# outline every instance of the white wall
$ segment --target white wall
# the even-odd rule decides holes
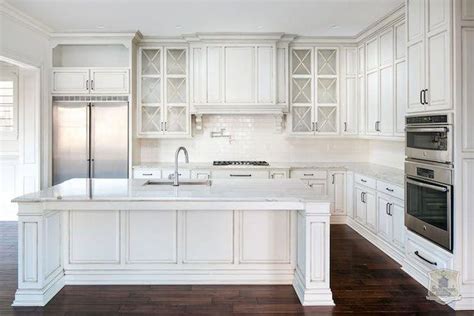
[[[45,31],[37,26],[36,22],[5,3],[0,2],[0,60],[9,62],[19,67],[19,134],[17,143],[18,153],[16,157],[8,157],[0,158],[0,188],[4,194],[0,198],[0,220],[16,220],[16,206],[9,203],[11,197],[38,190],[40,182],[40,166],[41,138],[49,139],[49,122],[50,104],[47,91],[50,65],[49,50],[49,38]],[[44,141],[45,155],[48,156],[48,143]],[[45,170],[47,170],[48,160],[46,157],[46,163]],[[42,114],[44,119],[39,119]]]
[[[405,152],[405,143],[402,141],[391,141],[375,140],[371,140],[369,145],[370,151],[369,158],[369,162],[383,165],[395,168],[402,169],[404,168]]]
[[[283,133],[275,133],[275,119],[268,115],[249,116],[243,115],[204,115],[203,120],[203,130],[200,134],[193,130],[194,135],[193,139],[164,139],[160,140],[152,139],[142,139],[137,142],[140,147],[141,162],[170,162],[174,160],[175,150],[180,146],[186,146],[189,152],[191,162],[209,162],[215,160],[266,160],[270,162],[301,162],[324,161],[369,161],[369,144],[368,140],[338,139],[293,138]],[[225,134],[230,134],[232,138],[231,144],[227,138],[210,138],[211,131],[218,131],[222,128],[226,128]]]

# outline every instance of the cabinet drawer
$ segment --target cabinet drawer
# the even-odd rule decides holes
[[[170,179],[174,177],[174,169],[163,169],[162,172],[162,178],[165,179]],[[187,179],[191,178],[191,173],[189,169],[179,169],[179,177],[183,178],[187,178]]]
[[[407,244],[406,249],[406,255],[407,259],[414,265],[423,271],[427,273],[430,271],[437,269],[452,269],[452,255],[448,253],[444,250],[435,245],[428,241],[410,232],[408,232]]]
[[[270,173],[270,178],[273,179],[281,179],[288,178],[288,170],[284,169],[280,170],[271,170]]]
[[[399,199],[404,200],[404,190],[402,187],[388,183],[383,181],[377,180],[377,190],[386,194],[390,195]]]
[[[362,175],[359,174],[355,174],[354,176],[355,182],[370,188],[375,189],[376,189],[376,180],[372,178]]]
[[[210,170],[192,170],[191,173],[191,178],[194,179],[210,179],[211,175],[211,174]]]
[[[161,169],[141,168],[137,168],[133,170],[133,175],[134,179],[157,179],[161,178]]]
[[[309,179],[327,179],[327,171],[309,169],[303,170],[305,169],[301,170],[292,170],[291,173],[290,178]]]
[[[269,177],[269,172],[266,170],[247,170],[243,169],[245,170],[213,170],[212,173],[212,178],[215,179],[226,179],[224,178],[233,179],[255,179],[253,178],[261,179],[268,179]]]

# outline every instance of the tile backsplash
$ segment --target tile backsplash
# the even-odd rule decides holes
[[[170,162],[174,160],[175,150],[180,146],[184,146],[188,149],[191,162],[209,162],[215,160],[266,160],[272,162],[300,162],[323,161],[370,161],[369,155],[370,147],[369,141],[354,139],[321,139],[292,137],[284,132],[278,134],[275,129],[276,119],[270,115],[206,115],[203,118],[203,131],[193,131],[193,138],[185,139],[142,139],[138,140],[140,159],[141,163],[152,162]],[[211,138],[211,132],[218,132],[225,128],[224,135],[231,135],[230,139],[225,137]]]

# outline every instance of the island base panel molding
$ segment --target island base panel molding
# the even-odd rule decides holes
[[[19,203],[19,253],[18,286],[13,306],[44,306],[66,285],[89,285],[152,284],[160,285],[181,284],[293,284],[303,305],[334,305],[329,284],[329,246],[330,202],[301,202],[298,210],[286,210],[277,207],[273,210],[192,210],[191,202],[183,209],[172,211],[130,209],[126,211],[117,209],[103,210],[104,204],[111,206],[110,202],[88,202],[90,210],[71,211],[67,206],[71,203],[57,203],[54,211],[49,211],[49,203]],[[200,239],[201,246],[207,240],[212,251],[202,250],[195,242]],[[145,235],[150,243],[137,243]],[[148,246],[152,243],[159,246],[159,251]],[[209,234],[218,234],[217,238],[209,238]],[[256,240],[260,242],[248,244],[248,240]],[[255,227],[265,227],[263,233]],[[154,218],[164,222],[149,221]]]

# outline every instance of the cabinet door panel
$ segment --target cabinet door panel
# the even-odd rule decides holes
[[[257,72],[257,88],[258,96],[257,103],[273,103],[273,70],[273,66],[274,52],[272,47],[257,47],[257,58],[258,56],[257,65],[258,65]]]
[[[387,214],[389,205],[390,204],[389,200],[379,194],[377,200],[378,222],[378,235],[387,241],[392,243],[392,221],[391,216]]]
[[[393,69],[390,65],[390,67],[384,68],[380,72],[380,129],[382,134],[387,135],[393,135],[394,127],[394,112],[393,101],[394,97],[393,92]]]
[[[358,122],[357,94],[357,78],[346,78],[345,104],[344,109],[345,111],[344,116],[343,129],[344,133],[349,134],[357,134]]]
[[[87,82],[89,79],[89,70],[82,70],[70,69],[72,70],[62,69],[60,70],[54,69],[52,73],[52,93],[88,93],[89,91]]]
[[[222,96],[222,85],[221,87],[222,79],[222,60],[223,56],[221,47],[208,47],[207,50],[207,103],[219,103],[223,101]]]
[[[422,38],[424,34],[425,8],[425,0],[407,0],[407,16],[408,38],[408,42],[418,39]]]
[[[404,58],[406,55],[406,46],[407,48],[406,41],[406,25],[407,24],[404,23],[400,24],[395,27],[396,45],[395,50],[396,48],[395,54],[395,58],[398,59]]]
[[[428,28],[427,32],[429,33],[438,28],[447,27],[449,19],[449,8],[451,1],[443,0],[426,0],[427,10],[427,14],[428,22],[427,24]]]
[[[128,70],[102,70],[92,69],[91,72],[91,93],[103,94],[106,93],[128,93],[129,89],[129,77]]]
[[[312,107],[300,107],[292,106],[292,118],[291,116],[292,123],[292,132],[299,133],[314,133],[312,128],[313,116],[313,112]]]
[[[126,225],[127,229],[127,250],[126,255],[127,259],[127,263],[176,263],[177,221],[177,211],[128,211],[127,221]]]
[[[462,107],[463,115],[462,127],[463,147],[464,151],[474,151],[474,124],[471,122],[474,122],[474,68],[474,28],[464,28],[462,34],[463,49],[462,52],[462,69],[464,69],[463,76],[463,103]],[[474,12],[474,2],[473,5],[473,14]]]
[[[352,172],[348,172],[346,175],[346,212],[349,217],[354,218],[354,176]]]
[[[374,192],[368,191],[365,196],[366,206],[367,207],[366,214],[366,226],[375,233],[377,230],[377,203],[376,199],[375,194]]]
[[[420,101],[420,92],[424,87],[424,71],[425,67],[424,64],[425,60],[424,45],[423,41],[421,41],[408,47],[408,81],[407,85],[408,89],[408,105],[407,112],[412,112],[419,111],[424,108]]]
[[[366,205],[363,201],[363,198],[364,192],[361,188],[357,187],[356,186],[355,195],[356,202],[355,217],[356,221],[364,225],[365,225],[367,217],[366,211],[367,211]]]
[[[316,195],[324,195],[328,194],[327,185],[327,181],[325,180],[310,180],[309,179],[308,184],[313,191],[314,191]]]
[[[451,105],[449,99],[450,72],[449,67],[449,55],[450,53],[448,41],[448,32],[443,32],[427,39],[428,51],[428,55],[427,65],[428,69],[427,80],[427,86],[428,90],[426,98],[428,103],[427,108],[434,109],[449,109]]]
[[[341,172],[331,172],[330,174],[328,187],[329,195],[331,199],[331,213],[337,215],[344,215],[346,212],[346,205],[345,201],[346,197],[346,180],[345,173]]]
[[[405,61],[397,63],[395,67],[395,102],[396,112],[395,123],[395,134],[400,135],[404,135],[405,124],[406,104],[407,100],[406,87],[406,63]]]
[[[367,75],[367,132],[373,134],[377,133],[376,128],[376,123],[379,119],[379,74],[377,71]]]
[[[393,241],[392,239],[393,244],[401,250],[404,250],[405,246],[405,235],[404,212],[404,205],[403,201],[399,200],[394,200],[392,203],[390,212],[391,212],[392,225],[393,235]]]
[[[382,66],[390,64],[393,62],[393,50],[394,52],[393,45],[394,44],[393,37],[393,31],[391,28],[390,30],[385,32],[380,35],[380,65]]]
[[[241,211],[241,229],[240,262],[245,263],[290,263],[290,211]]]
[[[255,55],[253,47],[225,47],[225,99],[227,103],[248,103],[255,102]]]
[[[233,263],[233,228],[234,224],[233,215],[233,211],[184,211],[184,219],[184,263]]]
[[[363,135],[366,131],[366,85],[365,75],[363,76],[359,76],[358,81],[358,91],[357,95],[358,101],[357,99],[358,111],[358,124],[359,134]]]
[[[366,46],[367,60],[367,71],[370,71],[376,69],[379,65],[379,56],[378,43],[378,39],[376,38],[372,40],[368,42],[367,42]]]

